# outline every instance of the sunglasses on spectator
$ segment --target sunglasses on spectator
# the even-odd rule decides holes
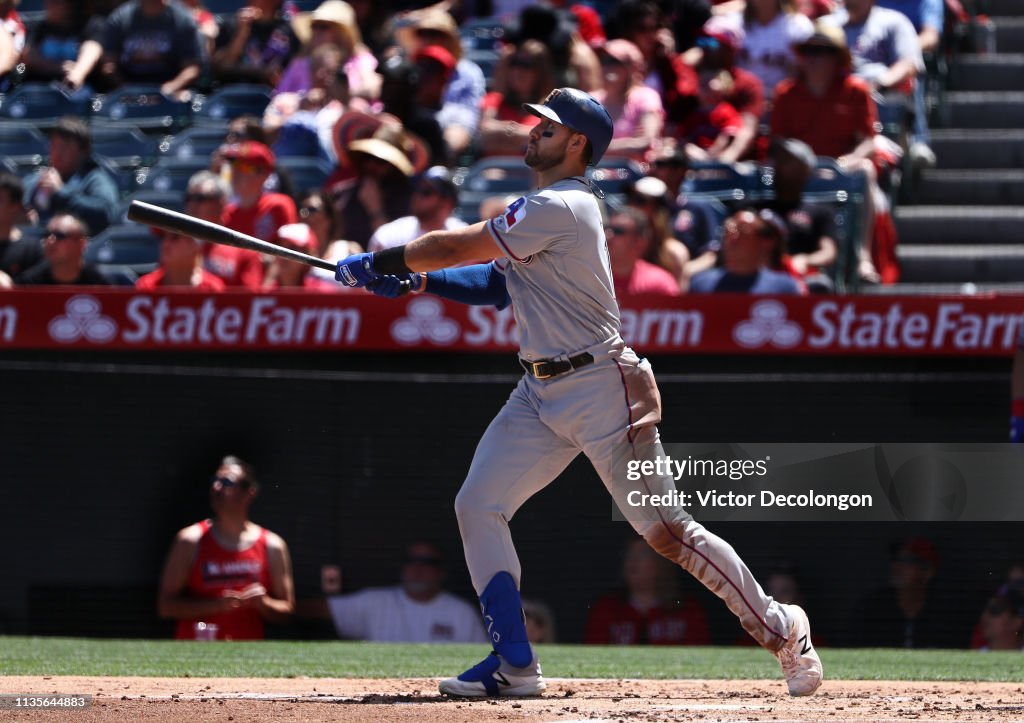
[[[308,219],[311,215],[324,213],[324,209],[320,206],[304,205],[299,210],[299,216],[304,219]]]
[[[608,227],[614,234],[619,235],[630,235],[636,232],[634,229],[630,227],[619,225],[612,225]]]
[[[840,53],[837,49],[824,46],[810,45],[812,46],[804,46],[797,48],[798,55],[806,57],[815,57],[836,56]]]
[[[658,168],[682,168],[686,167],[686,162],[684,159],[676,158],[662,158],[654,161],[654,166]]]
[[[414,192],[415,194],[423,196],[430,196],[437,195],[439,192],[437,188],[431,185],[427,184],[423,184],[415,187]]]
[[[47,230],[45,238],[49,238],[51,237],[58,241],[60,241],[78,237],[79,234],[71,232],[67,232],[59,230]]]
[[[214,476],[211,480],[211,485],[218,483],[224,488],[229,488],[238,486],[242,489],[248,489],[250,486],[250,482],[246,480],[237,481],[227,477],[221,476]]]
[[[533,69],[534,65],[532,61],[527,58],[523,58],[513,57],[509,62],[509,66],[513,68],[529,69]]]
[[[263,172],[266,168],[261,164],[239,159],[231,159],[231,167],[244,174],[257,174]]]
[[[192,193],[186,195],[186,202],[190,203],[193,202],[201,202],[218,201],[222,199],[219,195],[213,194]]]

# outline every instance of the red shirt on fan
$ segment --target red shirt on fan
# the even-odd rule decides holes
[[[162,287],[179,289],[186,288],[207,292],[220,292],[225,290],[226,286],[222,279],[205,270],[200,269],[201,276],[199,282],[191,286]],[[161,267],[144,275],[136,281],[135,288],[144,291],[155,291],[161,288],[165,272]]]
[[[599,598],[592,609],[587,621],[584,643],[589,644],[602,644],[707,645],[712,642],[704,610],[694,601],[686,598],[673,607],[656,607],[642,613],[630,604],[624,592],[616,592]]]
[[[771,113],[771,135],[802,140],[810,146],[817,155],[836,158],[852,152],[861,141],[876,134],[877,108],[871,96],[869,87],[863,81],[852,76],[847,76],[835,83],[824,97],[817,97],[811,94],[805,83],[799,79],[788,79],[779,83],[775,89],[773,109]]]
[[[269,590],[271,585],[266,546],[267,531],[261,527],[258,540],[247,549],[238,551],[225,549],[216,540],[211,532],[212,521],[208,519],[197,523],[202,531],[195,559],[192,565],[186,589],[190,596],[200,598],[220,598],[225,591],[240,591],[253,583],[259,583]],[[264,638],[264,624],[257,610],[250,608],[242,608],[222,614],[208,616],[203,622],[216,624],[219,628],[217,634],[217,640],[256,640]],[[178,620],[175,638],[183,640],[195,639],[194,625],[199,620]]]
[[[297,222],[297,214],[294,201],[286,195],[275,193],[263,194],[255,206],[243,209],[236,203],[229,204],[224,212],[223,225],[240,232],[273,243],[277,243],[277,230],[283,225]],[[259,290],[263,283],[264,269],[261,255],[257,252],[219,244],[209,244],[205,256],[205,268],[222,279],[230,286],[244,286],[252,290]]]
[[[677,295],[681,292],[678,283],[669,271],[642,259],[638,259],[628,277],[624,278],[613,276],[616,297],[620,298],[625,295],[651,293],[669,295]]]

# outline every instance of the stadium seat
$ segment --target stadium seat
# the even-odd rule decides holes
[[[724,201],[747,201],[755,199],[762,187],[759,171],[755,166],[743,167],[718,163],[693,163],[683,189],[687,194],[714,198]]]
[[[91,139],[93,152],[104,157],[120,169],[133,169],[153,163],[157,155],[155,141],[142,133],[137,127],[114,127],[94,126],[91,130]]]
[[[230,120],[243,115],[262,116],[270,100],[272,89],[266,86],[251,84],[237,84],[226,86],[206,97],[193,103],[194,123],[222,127]]]
[[[505,34],[505,24],[498,18],[490,17],[472,18],[467,20],[461,25],[459,30],[464,52],[479,51],[497,51],[500,44]]]
[[[84,261],[93,264],[119,284],[133,284],[138,277],[155,269],[158,263],[160,240],[145,226],[132,223],[111,226],[90,240],[85,248]]]
[[[191,105],[168,97],[155,87],[145,86],[125,86],[103,97],[98,97],[93,103],[93,122],[94,126],[137,127],[144,131],[176,132],[191,123]]]
[[[524,193],[535,186],[534,172],[524,164],[521,156],[494,156],[480,159],[468,169],[462,181],[461,188],[465,191],[486,193],[490,195],[498,195]]]
[[[175,135],[164,138],[159,145],[160,153],[169,158],[189,159],[194,158],[207,158],[223,144],[226,134],[226,128],[193,126]]]
[[[329,164],[320,159],[296,156],[278,157],[278,171],[284,171],[291,183],[292,188],[296,193],[301,194],[308,190],[321,188],[327,180],[333,170]]]
[[[206,157],[182,158],[165,158],[149,169],[140,170],[136,176],[139,189],[151,190],[163,192],[172,191],[184,192],[192,175],[199,171],[208,169],[210,159]]]
[[[38,165],[49,156],[49,141],[41,132],[31,125],[8,122],[0,123],[0,156],[10,158],[17,164],[32,163]]]
[[[468,60],[473,62],[481,68],[486,82],[486,86],[488,90],[492,89],[495,73],[495,69],[499,59],[498,51],[492,50],[471,50],[466,53],[464,57]]]
[[[31,123],[38,127],[52,127],[60,117],[68,115],[81,117],[88,115],[88,101],[83,97],[73,98],[56,85],[41,83],[26,83],[0,99],[0,118]]]
[[[619,195],[625,193],[629,187],[644,175],[643,171],[635,161],[620,157],[606,157],[595,167],[588,167],[586,176],[595,181],[601,190],[607,195]]]
[[[127,223],[127,211],[132,201],[137,200],[156,205],[174,211],[183,212],[185,205],[185,192],[176,190],[162,191],[150,189],[139,189],[123,201],[116,217],[115,223]]]

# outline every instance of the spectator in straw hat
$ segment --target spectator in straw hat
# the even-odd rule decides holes
[[[275,93],[293,92],[298,94],[314,86],[309,57],[316,49],[325,45],[337,47],[341,53],[341,67],[346,77],[350,95],[373,100],[379,95],[380,81],[376,73],[377,60],[363,43],[352,7],[342,0],[327,0],[310,13],[300,13],[292,20],[292,28],[303,45],[303,53],[291,61],[275,89]]]

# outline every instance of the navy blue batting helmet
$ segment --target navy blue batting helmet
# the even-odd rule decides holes
[[[592,147],[591,164],[596,166],[604,155],[612,139],[613,133],[613,122],[609,114],[602,104],[587,93],[574,88],[561,88],[552,91],[541,104],[523,104],[523,108],[538,117],[556,122],[586,136]]]

